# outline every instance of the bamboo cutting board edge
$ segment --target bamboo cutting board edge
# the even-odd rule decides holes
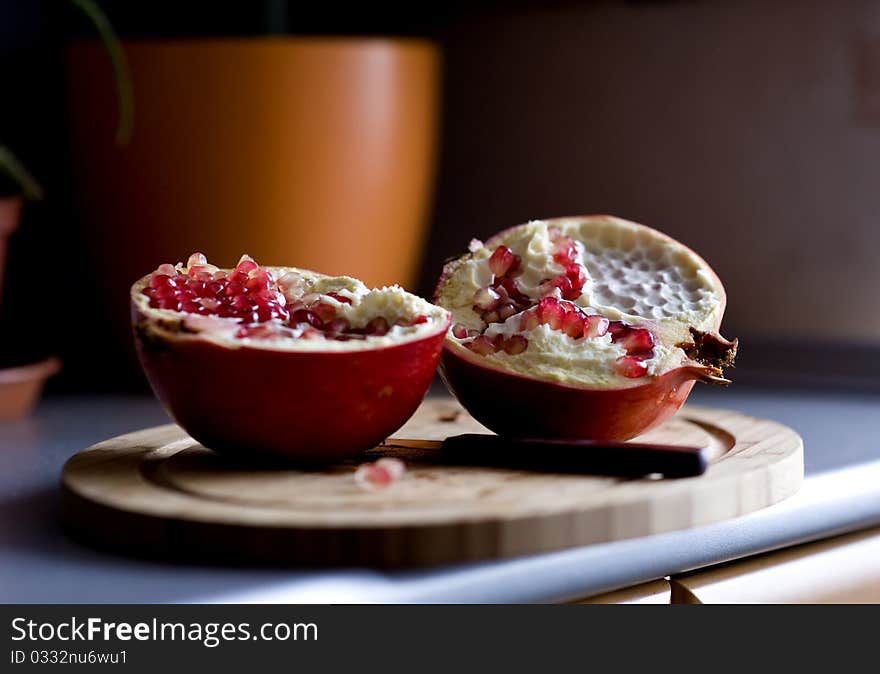
[[[379,447],[369,454],[407,455],[408,476],[383,492],[369,493],[357,488],[351,475],[357,462],[349,462],[321,472],[250,470],[210,453],[175,426],[169,425],[120,436],[85,449],[67,462],[62,477],[62,520],[71,534],[103,547],[174,560],[309,565],[415,566],[518,556],[690,528],[752,512],[782,500],[797,490],[803,477],[803,444],[797,433],[781,424],[728,411],[690,406],[644,439],[659,442],[693,441],[700,436],[715,448],[716,458],[704,476],[678,480],[622,480],[606,477],[539,474],[493,468],[442,466],[419,461],[419,452]],[[452,401],[428,400],[396,437],[434,439],[482,428]]]

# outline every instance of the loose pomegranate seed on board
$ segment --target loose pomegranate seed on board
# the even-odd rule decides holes
[[[360,487],[369,491],[373,491],[387,488],[394,482],[401,479],[404,475],[406,470],[404,462],[399,459],[391,457],[383,457],[375,462],[362,464],[355,470],[354,477],[355,483]]]

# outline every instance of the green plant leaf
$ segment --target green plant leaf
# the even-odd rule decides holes
[[[0,172],[6,174],[10,179],[20,187],[22,196],[29,200],[40,200],[43,196],[43,188],[17,158],[7,147],[0,145]]]
[[[91,0],[70,0],[73,5],[80,9],[91,22],[97,31],[109,57],[114,74],[118,105],[118,122],[116,134],[116,141],[118,145],[123,146],[127,145],[131,137],[134,119],[134,96],[130,70],[124,49],[108,18],[98,5]]]

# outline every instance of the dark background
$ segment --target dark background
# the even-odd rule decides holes
[[[760,2],[756,0],[637,2],[414,3],[404,11],[390,3],[326,3],[322,8],[287,2],[142,2],[101,2],[122,37],[299,34],[408,35],[435,39],[444,50],[443,123],[430,235],[418,290],[428,295],[444,258],[465,248],[468,240],[535,217],[607,212],[658,227],[700,251],[724,280],[730,298],[724,333],[743,337],[740,379],[775,379],[824,385],[827,376],[856,386],[875,386],[880,379],[880,265],[876,264],[880,245],[880,6],[857,0]],[[64,44],[92,30],[63,0],[0,1],[0,136],[46,185],[48,199],[28,205],[22,228],[12,239],[0,320],[0,352],[5,364],[59,352],[66,372],[52,383],[55,390],[99,390],[144,387],[138,372],[125,368],[102,338],[102,315],[89,305],[89,285],[100,281],[100,270],[86,266],[80,223],[72,192],[65,105]]]

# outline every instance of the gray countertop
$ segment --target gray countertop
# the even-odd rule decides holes
[[[799,542],[880,523],[880,395],[826,391],[821,393],[734,387],[726,391],[701,389],[693,394],[690,402],[728,408],[779,421],[800,431],[806,446],[806,479],[799,493],[785,502],[741,518],[701,528],[511,560],[419,570],[387,572],[360,568],[324,570],[209,567],[165,564],[94,551],[67,538],[56,522],[58,477],[64,461],[81,448],[115,435],[169,421],[152,397],[58,397],[45,399],[32,417],[0,425],[0,601],[5,602],[469,602],[514,602],[555,601],[577,598]]]

